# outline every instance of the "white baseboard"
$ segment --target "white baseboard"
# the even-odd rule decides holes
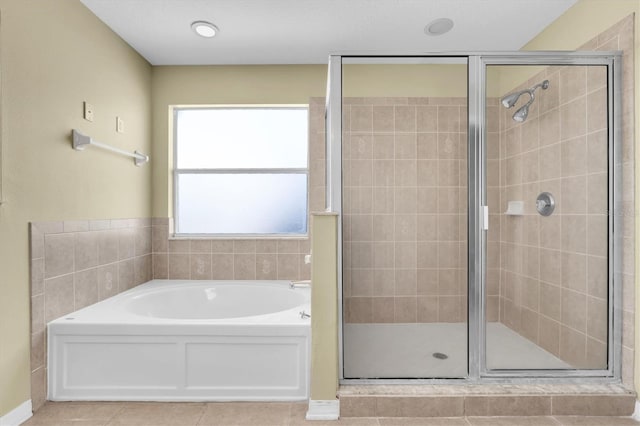
[[[306,420],[338,420],[340,412],[339,399],[333,400],[309,400],[308,410],[306,416]]]
[[[31,400],[27,400],[0,418],[0,426],[18,426],[29,419],[32,415],[32,405]]]
[[[640,421],[640,403],[637,399],[635,402],[635,406],[634,411],[631,417],[635,420]]]

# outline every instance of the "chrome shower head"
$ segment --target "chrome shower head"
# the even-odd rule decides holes
[[[526,93],[526,91],[519,91],[521,92],[516,92],[506,96],[501,99],[501,102],[504,107],[508,109],[514,106],[519,98],[523,93]]]
[[[529,102],[523,106],[516,111],[512,117],[514,121],[519,122],[524,122],[526,119],[528,115],[530,102]]]
[[[545,91],[549,86],[549,80],[544,80],[544,81],[534,86],[529,89],[527,89],[507,95],[501,99],[502,105],[506,108],[512,108],[517,102],[520,96],[525,93],[529,95],[530,97],[529,101],[523,106],[517,110],[513,117],[514,121],[520,122],[524,122],[527,118],[529,111],[529,107],[533,102],[535,98],[535,92],[540,86]]]

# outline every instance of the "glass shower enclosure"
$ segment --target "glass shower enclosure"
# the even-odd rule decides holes
[[[531,53],[519,52],[510,54],[395,56],[330,56],[327,104],[327,208],[339,213],[340,379],[344,382],[446,382],[581,377],[620,377],[620,302],[618,226],[620,171],[619,165],[620,57],[617,52],[571,52]]]

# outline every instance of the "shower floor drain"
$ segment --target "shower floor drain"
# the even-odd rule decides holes
[[[432,354],[433,357],[437,359],[444,360],[448,358],[448,355],[438,352],[436,352]]]

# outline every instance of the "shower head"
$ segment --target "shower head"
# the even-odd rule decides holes
[[[510,94],[502,98],[501,101],[502,105],[506,108],[512,108],[517,102],[520,96],[526,93],[530,96],[529,100],[525,105],[518,109],[513,116],[513,120],[517,122],[524,122],[528,115],[530,106],[533,102],[535,98],[535,92],[540,86],[545,91],[549,86],[549,80],[544,80],[544,81],[528,89],[525,89],[521,91]]]
[[[516,92],[506,96],[502,98],[501,102],[504,107],[508,109],[514,106],[519,98],[526,91],[519,91],[521,92]]]
[[[530,103],[527,103],[516,111],[512,117],[514,121],[519,122],[524,122],[528,116],[529,108]]]

